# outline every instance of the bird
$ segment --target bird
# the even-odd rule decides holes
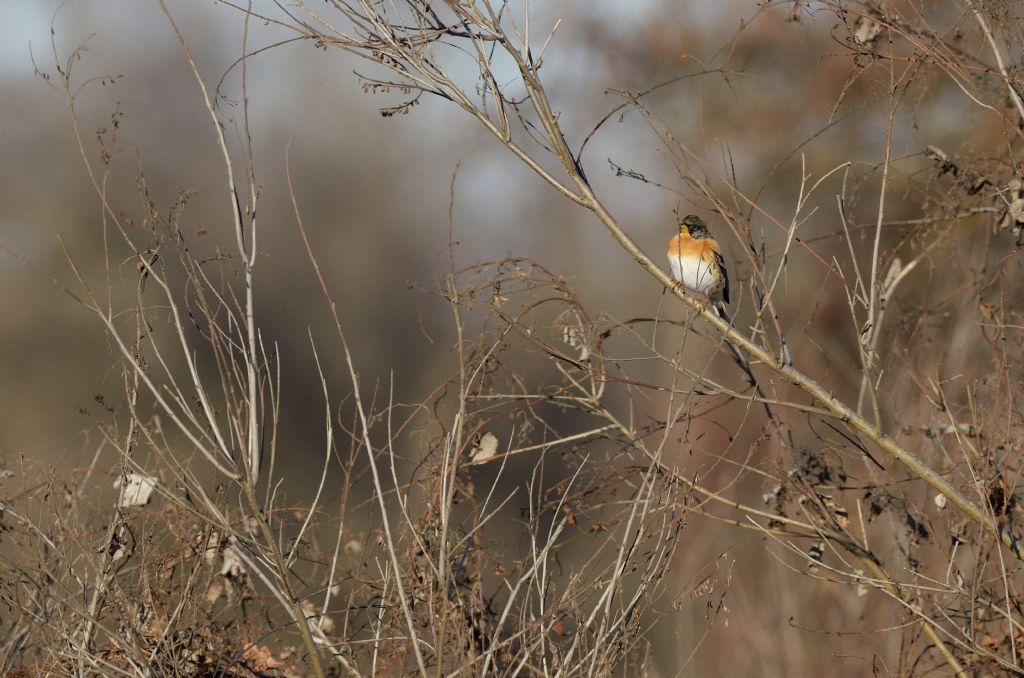
[[[715,313],[730,326],[732,322],[725,306],[729,301],[729,278],[720,246],[712,236],[705,222],[698,215],[686,215],[678,225],[678,232],[668,242],[667,254],[673,278],[687,290],[705,298]],[[746,374],[750,384],[760,396],[764,397],[749,362],[730,340],[726,339],[725,343],[735,362]],[[769,417],[773,416],[769,407],[765,404]]]
[[[712,236],[705,222],[698,215],[686,215],[678,225],[678,231],[669,241],[667,251],[672,277],[688,291],[704,297],[718,316],[727,324],[733,325],[724,305],[730,303],[728,274],[719,243]],[[726,338],[724,342],[736,363],[744,372],[750,385],[761,400],[769,420],[776,418],[753,371],[750,363],[730,339]],[[884,467],[863,447],[859,446],[867,458],[884,471]]]
[[[679,224],[677,234],[672,237],[668,244],[667,254],[673,278],[690,291],[706,298],[718,315],[728,322],[728,317],[724,305],[729,303],[729,285],[728,274],[719,244],[712,236],[703,219],[696,215],[686,215]]]

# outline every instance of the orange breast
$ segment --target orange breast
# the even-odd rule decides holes
[[[717,245],[713,239],[694,239],[687,233],[681,232],[670,240],[667,251],[672,276],[693,292],[709,296],[715,294],[725,286],[724,272],[720,270],[717,259]]]
[[[673,257],[694,258],[699,257],[703,260],[713,259],[713,254],[719,251],[716,241],[712,239],[706,239],[698,240],[693,238],[687,233],[679,233],[669,241],[667,251],[668,256]]]

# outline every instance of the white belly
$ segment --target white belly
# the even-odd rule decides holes
[[[673,277],[680,282],[688,289],[702,295],[709,296],[717,291],[715,277],[709,265],[692,258],[683,259],[673,255],[668,256]]]

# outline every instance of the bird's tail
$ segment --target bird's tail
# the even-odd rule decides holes
[[[770,421],[774,419],[774,415],[764,393],[760,387],[748,361],[735,345],[726,338],[724,341],[736,363],[746,375],[748,382],[756,394],[760,398]],[[720,301],[713,304],[712,308],[719,317],[732,327],[732,321],[723,303]],[[885,467],[863,446],[859,446],[863,454],[880,469],[884,471]]]
[[[748,360],[731,341],[725,338],[725,344],[728,348],[734,361],[746,375],[749,384],[754,390],[758,397],[764,400],[765,396],[759,385]],[[731,326],[733,325],[732,320],[723,303],[719,301],[712,305],[714,312],[724,321]],[[772,414],[769,406],[765,402],[765,407],[771,418]]]

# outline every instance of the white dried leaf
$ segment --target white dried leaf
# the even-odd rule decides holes
[[[882,27],[880,23],[868,17],[860,17],[856,24],[853,36],[855,41],[860,44],[867,46],[873,44],[878,38],[882,31]]]
[[[860,569],[856,569],[855,573],[859,579],[857,585],[856,589],[856,593],[857,597],[861,597],[865,596],[868,592],[868,587],[867,583],[863,580],[864,571]]]
[[[474,463],[481,463],[493,458],[496,454],[498,447],[498,439],[493,433],[487,432],[479,439],[477,445],[472,449],[471,458]]]
[[[582,333],[576,326],[565,326],[562,332],[562,339],[567,345],[580,350],[579,360],[583,362],[587,361],[591,355],[585,341],[581,337]]]
[[[230,544],[222,551],[222,562],[219,574],[230,579],[239,579],[244,573],[244,569],[241,560],[237,554],[236,538],[230,536],[229,540]]]
[[[142,475],[134,473],[128,473],[124,490],[120,500],[119,507],[124,508],[146,505],[149,501],[158,481],[156,477]],[[121,483],[117,482],[115,488]]]
[[[220,578],[215,578],[210,584],[206,593],[206,601],[211,605],[215,603],[225,592],[225,586],[223,580]]]
[[[580,347],[580,354],[578,358],[579,362],[585,362],[589,360],[590,354],[589,350],[585,345]]]
[[[204,560],[211,566],[219,555],[220,547],[220,535],[216,532],[211,532],[207,539],[204,551]]]
[[[234,599],[245,579],[245,571],[244,566],[238,554],[237,538],[230,536],[223,544],[215,533],[210,535],[205,556],[208,563],[213,564],[220,558],[220,568],[206,591],[207,602],[212,605],[222,596],[226,596],[229,601]]]

